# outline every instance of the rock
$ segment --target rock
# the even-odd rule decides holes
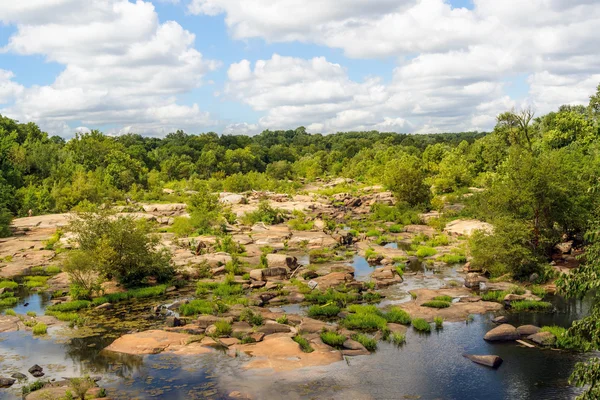
[[[263,279],[263,274],[262,269],[252,269],[249,274],[251,279],[257,281],[262,281]],[[264,285],[265,284],[261,285],[264,286]]]
[[[487,286],[486,282],[479,282],[479,290],[482,291],[487,291]]]
[[[505,316],[499,316],[492,319],[492,323],[493,322],[497,324],[504,324],[508,322],[508,318]]]
[[[353,275],[345,272],[333,272],[315,279],[314,281],[318,283],[318,285],[321,290],[325,290],[329,288],[333,288],[347,283],[347,282],[351,282],[354,280]]]
[[[324,322],[314,319],[308,317],[303,319],[298,328],[299,332],[314,333],[320,333],[324,329],[333,331],[337,329],[337,325],[330,325]]]
[[[308,285],[308,286],[311,290],[315,289],[318,285],[318,282],[317,282],[313,280],[312,280],[310,281],[309,281],[307,285]]]
[[[394,323],[388,323],[387,326],[391,333],[397,333],[406,334],[407,330],[407,327],[403,325]]]
[[[450,222],[445,226],[444,231],[452,235],[461,235],[470,236],[474,231],[479,230],[484,232],[489,233],[493,232],[493,227],[491,224],[476,220],[462,220],[458,219]]]
[[[266,282],[261,280],[255,280],[250,284],[250,288],[255,289],[264,287],[266,284]],[[262,278],[262,273],[261,271],[260,277]]]
[[[364,348],[361,350],[347,350],[345,349],[341,351],[342,355],[347,356],[352,356],[369,355],[370,353],[369,351]]]
[[[244,196],[239,194],[221,193],[220,196],[221,196],[219,201],[224,204],[229,204],[233,205],[238,204],[247,204],[247,200]]]
[[[286,325],[277,323],[267,323],[264,325],[260,326],[257,330],[257,331],[265,334],[266,335],[270,335],[276,333],[287,333],[291,331],[290,327]]]
[[[173,194],[176,192],[173,189],[163,188],[162,191],[165,194]]]
[[[104,303],[96,307],[95,309],[100,310],[110,310],[114,308],[113,304],[106,302],[108,303]]]
[[[552,333],[548,332],[539,332],[534,334],[527,337],[527,339],[541,346],[551,346],[555,344],[556,340],[556,338]]]
[[[524,325],[517,327],[517,332],[522,336],[528,336],[533,335],[539,332],[541,328],[538,327],[533,325]]]
[[[532,273],[529,278],[530,283],[531,282],[534,282],[538,280],[539,278],[539,274],[537,273]]]
[[[197,318],[197,323],[200,328],[206,328],[220,320],[224,320],[230,323],[234,322],[232,317],[219,317],[211,315],[202,315]]]
[[[261,342],[265,336],[265,334],[261,332],[255,332],[249,335],[255,342]]]
[[[495,355],[472,355],[464,354],[463,356],[475,363],[493,368],[498,368],[502,364],[503,360],[499,356]]]
[[[362,350],[366,348],[360,343],[351,339],[346,339],[342,345],[345,348],[343,349],[354,350]]]
[[[42,372],[43,370],[43,368],[36,364],[29,368],[28,371],[31,375],[32,374],[35,372]]]
[[[296,269],[298,265],[296,257],[290,256],[283,254],[267,254],[266,259],[267,257],[267,265],[270,267],[282,267],[292,269]]]
[[[295,304],[298,303],[302,303],[305,299],[305,295],[301,293],[297,292],[291,292],[287,297],[287,303]]]
[[[0,377],[0,388],[7,388],[13,385],[16,381],[15,379],[3,377]]]
[[[516,340],[520,338],[520,336],[515,327],[509,324],[503,324],[487,332],[484,337],[484,340],[491,341],[511,341]]]
[[[480,282],[484,281],[484,277],[483,279],[478,273],[468,273],[465,278],[465,284],[464,282],[465,287],[470,288],[478,288]]]
[[[45,375],[45,373],[41,371],[36,371],[32,373],[32,377],[33,376],[37,378],[39,378]]]
[[[174,316],[170,316],[166,318],[166,326],[171,327],[176,327],[183,326],[185,325],[185,321],[178,318]]]
[[[245,334],[249,333],[253,330],[251,325],[244,321],[240,321],[232,324],[232,334],[236,335],[237,334]]]
[[[11,377],[16,379],[19,380],[26,380],[27,378],[27,376],[26,375],[19,372],[18,372],[11,374]]]
[[[570,253],[573,247],[573,241],[570,241],[566,242],[560,243],[555,246],[555,250],[556,249],[563,254],[567,254]]]
[[[384,287],[399,283],[403,281],[402,277],[397,273],[394,266],[386,266],[384,267],[375,269],[372,273],[371,277],[375,282],[378,288],[380,287]]]

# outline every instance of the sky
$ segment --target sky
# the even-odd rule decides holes
[[[25,122],[34,121],[50,134],[71,137],[76,132],[98,129],[110,134],[136,133],[160,137],[179,129],[192,133],[256,134],[266,129],[294,129],[302,125],[310,132],[326,133],[356,130],[372,130],[412,133],[434,133],[493,129],[497,114],[513,108],[532,107],[539,116],[565,104],[586,104],[600,82],[600,54],[598,50],[598,28],[600,24],[600,0],[136,0],[0,0],[0,114]]]

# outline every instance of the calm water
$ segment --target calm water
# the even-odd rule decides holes
[[[446,323],[442,330],[423,335],[408,329],[406,345],[399,347],[380,341],[378,351],[369,356],[356,357],[328,366],[277,374],[263,371],[243,371],[243,359],[233,359],[217,351],[208,355],[183,357],[169,355],[133,356],[106,354],[100,350],[120,334],[133,328],[126,324],[132,315],[145,312],[149,304],[119,305],[112,315],[125,324],[116,329],[99,325],[85,338],[70,338],[59,333],[60,328],[51,328],[47,337],[32,337],[30,333],[20,332],[0,334],[0,376],[9,376],[15,372],[24,372],[35,363],[44,367],[48,379],[77,376],[87,372],[93,375],[102,375],[101,385],[107,389],[109,396],[116,399],[224,399],[233,390],[251,394],[254,399],[280,399],[284,392],[286,399],[503,399],[569,399],[576,396],[577,391],[568,385],[567,381],[575,363],[585,359],[586,355],[574,354],[559,351],[524,348],[512,343],[491,345],[482,339],[483,335],[494,326],[491,322],[492,315],[477,316],[472,323]],[[582,301],[568,301],[555,296],[551,300],[560,310],[553,314],[524,313],[507,315],[512,324],[560,325],[567,326],[575,319],[580,318],[589,311],[589,299]],[[435,285],[456,274],[456,268],[447,268],[429,278],[407,276],[404,283],[388,289],[389,298],[425,283]],[[476,354],[497,354],[505,360],[497,371],[477,365],[463,357],[463,353]],[[48,298],[35,294],[25,297],[16,308],[20,312],[35,311],[41,314]],[[0,390],[0,398],[20,398],[20,385]],[[144,321],[143,329],[160,326],[161,322]],[[301,306],[294,305],[285,312],[302,312]]]

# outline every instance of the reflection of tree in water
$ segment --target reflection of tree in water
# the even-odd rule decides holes
[[[101,350],[110,344],[113,339],[100,336],[94,336],[83,338],[74,338],[64,345],[66,355],[75,363],[79,365],[81,369],[95,373],[113,373],[120,377],[126,377],[132,374],[141,368],[143,364],[143,357],[105,351]]]

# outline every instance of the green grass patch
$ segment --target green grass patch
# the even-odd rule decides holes
[[[250,325],[255,326],[259,326],[263,324],[263,318],[261,314],[253,312],[251,309],[247,308],[241,312],[240,317],[240,321],[245,321],[249,323]]]
[[[458,264],[465,263],[466,261],[466,256],[458,254],[444,254],[437,258],[438,261],[443,262],[447,264]]]
[[[400,345],[405,343],[406,339],[405,336],[406,335],[399,332],[394,332],[390,334],[389,338],[390,342],[396,345]]]
[[[348,307],[348,311],[353,313],[362,314],[370,314],[383,315],[382,311],[378,309],[375,305],[371,305],[353,304]]]
[[[358,301],[359,297],[358,293],[354,292],[341,292],[330,288],[324,292],[316,291],[305,295],[305,299],[307,302],[319,304],[324,305],[322,304],[335,303],[340,307],[344,307],[348,304]]]
[[[446,295],[441,295],[433,298],[433,300],[449,302],[451,303],[453,301],[453,297]]]
[[[507,291],[488,291],[486,292],[481,294],[481,299],[485,301],[500,302],[502,302],[507,294],[511,294]]]
[[[387,325],[387,320],[383,317],[376,314],[364,313],[358,314],[350,314],[340,322],[347,328],[350,329],[365,331],[371,331],[382,330],[386,329]]]
[[[548,312],[553,310],[553,305],[549,302],[529,300],[524,300],[518,301],[511,302],[510,306],[512,310],[517,311],[544,311]]]
[[[293,340],[300,345],[301,350],[306,353],[310,353],[314,351],[308,340],[301,335],[297,335],[293,337]]]
[[[581,351],[589,351],[591,348],[591,344],[587,341],[580,337],[570,336],[568,329],[562,327],[556,326],[545,326],[541,328],[541,332],[550,332],[556,337],[556,341],[553,345],[557,348],[568,350]]]
[[[45,312],[46,315],[55,317],[57,319],[61,321],[71,322],[76,321],[81,317],[77,314],[78,313],[72,312],[52,311],[47,309]]]
[[[231,335],[232,331],[232,327],[230,323],[224,320],[218,320],[220,321],[216,321],[214,325],[215,325],[216,329],[215,336],[227,336]]]
[[[422,306],[426,307],[442,309],[440,308],[446,308],[450,307],[450,303],[446,301],[435,300],[431,300],[422,304]]]
[[[434,322],[437,330],[443,328],[443,321],[444,321],[442,317],[438,316],[435,316],[437,317],[434,317]]]
[[[166,292],[167,286],[165,285],[156,285],[158,286],[144,287],[145,288],[132,289],[125,292],[115,293],[110,294],[106,295],[93,299],[92,304],[94,306],[100,305],[106,303],[115,303],[132,299],[137,299],[155,297],[162,295]]]
[[[416,318],[412,320],[412,325],[417,331],[424,332],[430,332],[431,330],[431,326],[425,319],[421,318]]]
[[[509,293],[520,295],[522,295],[526,293],[526,290],[522,287],[515,285],[511,285],[513,286],[509,287]]]
[[[18,298],[14,297],[8,297],[0,299],[0,308],[7,307],[11,307],[18,303]]]
[[[537,285],[533,285],[529,288],[531,292],[531,293],[536,296],[542,298],[544,298],[546,294],[547,293],[545,288],[541,286]]]
[[[386,312],[383,316],[388,322],[393,323],[397,323],[407,325],[411,323],[411,318],[409,314],[405,311],[399,307],[395,307]]]
[[[47,284],[47,280],[50,278],[47,276],[26,276],[24,279],[24,285],[28,288],[34,288],[45,287]]]
[[[183,316],[191,316],[201,314],[210,315],[215,313],[215,307],[214,303],[204,300],[196,299],[189,302],[190,303],[180,305],[179,309],[179,313]]]
[[[47,311],[70,312],[77,311],[86,308],[90,306],[91,302],[87,300],[76,300],[74,301],[66,302],[57,304],[47,307]]]
[[[12,316],[16,316],[16,312],[12,309],[9,309],[5,311],[5,315]]]
[[[37,323],[32,329],[33,335],[43,335],[47,333],[47,325],[43,323]]]
[[[381,234],[381,232],[377,230],[371,229],[373,230],[368,230],[365,234],[366,237],[379,237]]]
[[[389,227],[388,230],[391,233],[400,233],[404,231],[404,227],[402,225],[398,224],[394,224]]]
[[[371,351],[375,351],[377,348],[377,342],[375,339],[371,338],[366,335],[360,333],[356,333],[352,335],[351,334],[351,339],[356,341],[362,344],[367,350]]]
[[[424,246],[418,246],[416,250],[416,256],[420,258],[429,257],[434,255],[438,252],[432,247]]]
[[[37,316],[36,312],[32,311],[29,311],[25,314],[30,317],[35,317]]]
[[[317,318],[320,317],[331,318],[337,316],[341,310],[340,307],[334,304],[330,304],[326,305],[313,305],[309,307],[308,312],[308,316]]]
[[[446,246],[450,243],[448,236],[441,234],[443,235],[438,235],[434,236],[431,240],[426,241],[426,245],[430,247]]]
[[[328,345],[333,347],[338,348],[342,347],[343,344],[346,339],[346,337],[342,335],[335,332],[327,331],[323,331],[325,332],[321,332],[320,337],[323,342]]]
[[[18,287],[18,283],[11,280],[2,280],[4,281],[0,281],[0,289],[4,288],[13,290],[17,288]]]

